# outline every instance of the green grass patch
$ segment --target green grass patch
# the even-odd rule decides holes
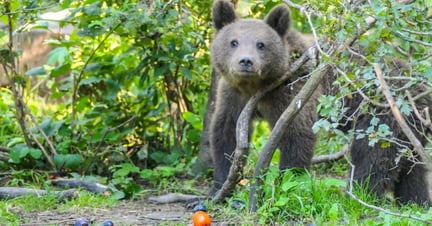
[[[79,214],[94,210],[95,212],[99,208],[108,208],[116,205],[118,201],[113,198],[98,194],[97,195],[86,192],[80,192],[79,198],[63,201],[59,201],[54,194],[49,194],[36,197],[32,195],[26,195],[13,199],[0,201],[0,219],[1,225],[19,225],[22,221],[19,216],[21,212],[36,212],[50,210],[55,210],[59,212],[73,212]]]

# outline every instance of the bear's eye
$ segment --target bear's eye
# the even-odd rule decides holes
[[[231,47],[234,48],[238,46],[238,41],[236,40],[232,40],[230,43]]]
[[[265,44],[262,42],[257,42],[256,45],[259,50],[263,50],[265,48]]]

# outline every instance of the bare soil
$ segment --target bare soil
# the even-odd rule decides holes
[[[129,201],[122,201],[116,206],[108,208],[86,208],[61,211],[54,209],[40,212],[27,212],[17,209],[10,210],[19,216],[21,219],[20,225],[73,225],[77,218],[85,218],[91,221],[91,225],[102,225],[103,221],[110,219],[116,226],[119,225],[192,225],[192,211],[185,208],[183,203],[160,204],[150,203],[144,198],[140,200]]]

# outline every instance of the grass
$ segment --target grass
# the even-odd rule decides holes
[[[264,179],[263,194],[259,210],[254,214],[249,213],[247,209],[250,183],[242,186],[238,185],[231,198],[228,198],[226,203],[219,204],[211,203],[205,203],[214,222],[219,223],[238,225],[318,225],[424,225],[424,223],[408,218],[395,217],[364,206],[347,194],[347,177],[349,168],[348,164],[344,159],[334,162],[314,165],[309,172],[301,172],[293,170],[279,171],[277,165],[277,156],[276,154]],[[55,210],[59,212],[72,211],[79,215],[88,212],[95,212],[99,209],[115,206],[118,201],[101,195],[97,195],[81,192],[80,197],[76,199],[64,202],[58,202],[54,196],[49,195],[37,198],[26,196],[10,200],[0,201],[0,225],[19,225],[22,221],[17,213],[18,211],[33,212],[51,210]],[[354,194],[363,201],[396,213],[420,217],[426,220],[432,221],[432,208],[425,209],[416,205],[410,205],[398,207],[392,199],[378,199],[358,188],[354,188]],[[170,177],[158,177],[155,188],[148,188],[148,192],[157,193],[165,191],[201,194],[206,193],[206,189],[202,189],[206,182],[194,179],[178,179],[174,174]],[[254,135],[252,139],[256,148],[252,148],[250,157],[244,173],[246,177],[253,175],[254,166],[259,155],[258,151],[265,142],[264,137],[268,137],[268,128],[264,125],[258,125],[259,136]],[[326,153],[330,150],[324,150],[325,145],[320,140],[317,145],[317,154]],[[239,200],[245,203],[244,208],[236,208],[230,207],[234,200]],[[33,181],[41,175],[26,174],[20,173]],[[143,195],[149,195],[143,190]],[[176,222],[176,224],[187,225],[182,223]],[[21,180],[15,184],[22,184]],[[170,221],[165,224],[170,226]]]
[[[223,204],[207,203],[208,213],[212,216],[213,222],[238,225],[272,225],[276,224],[293,225],[408,225],[426,225],[413,219],[396,217],[382,213],[364,206],[346,194],[347,181],[343,178],[322,175],[317,172],[318,176],[305,172],[290,170],[280,172],[276,166],[272,165],[267,173],[263,189],[263,198],[259,209],[256,214],[249,213],[247,209],[248,201],[248,185],[237,187],[232,196]],[[101,195],[96,195],[81,191],[79,198],[59,203],[53,195],[39,197],[27,196],[0,202],[0,225],[18,225],[23,223],[23,219],[19,219],[20,212],[38,212],[55,210],[56,213],[72,212],[76,215],[94,214],[99,210],[115,206],[118,202],[111,198]],[[416,205],[397,207],[392,199],[379,199],[355,187],[354,191],[355,195],[364,201],[394,212],[420,217],[432,221],[432,209],[424,209]],[[192,189],[194,180],[184,180],[184,188],[177,178],[173,178],[172,186],[164,188],[173,191],[184,191]],[[246,205],[242,208],[237,208],[230,207],[234,200],[242,200]],[[177,224],[186,225],[186,223],[174,222]]]
[[[238,210],[228,207],[232,200],[243,200],[248,206],[248,186],[238,186],[232,198],[228,200],[227,204],[221,205],[210,204],[210,208],[216,219],[230,219],[229,222],[242,222],[247,225],[253,225],[257,223],[264,225],[280,224],[293,225],[425,225],[424,223],[411,219],[392,216],[364,206],[347,194],[347,177],[349,173],[349,165],[345,159],[333,162],[313,165],[310,172],[299,175],[291,170],[280,172],[277,167],[278,159],[278,152],[276,152],[266,176],[263,189],[264,195],[260,209],[254,214],[249,214],[246,208]],[[392,212],[419,217],[426,220],[432,221],[432,208],[427,209],[414,205],[398,207],[393,199],[379,199],[359,188],[355,187],[353,193],[359,198],[367,203],[381,207]],[[252,148],[244,173],[246,177],[253,175],[254,167],[260,151],[265,143],[269,133],[268,124],[259,121],[255,123],[255,130],[252,136]],[[335,140],[332,145],[324,140],[318,140],[315,154],[326,154],[337,151],[343,142]],[[329,150],[330,145],[334,150]]]
[[[86,192],[80,192],[79,198],[62,202],[59,202],[55,196],[50,194],[44,196],[36,197],[29,195],[22,196],[18,198],[0,201],[0,225],[20,225],[23,221],[18,214],[21,212],[37,212],[49,210],[55,210],[60,213],[62,212],[71,211],[79,215],[93,209],[95,211],[99,208],[107,208],[116,205],[117,201],[104,195],[97,195]]]
[[[229,203],[235,199],[245,201],[247,206],[248,189],[245,187],[238,188],[234,195],[226,205],[210,205],[210,209],[216,219],[231,219],[230,222],[234,221],[243,222],[247,225],[252,225],[258,223],[264,225],[284,224],[289,225],[425,225],[424,223],[411,219],[391,216],[369,208],[362,205],[358,202],[350,197],[345,191],[347,182],[343,179],[331,178],[317,178],[307,173],[300,175],[296,175],[291,171],[287,171],[282,173],[275,167],[271,167],[267,176],[264,186],[264,197],[260,208],[256,214],[249,214],[246,207],[242,210],[235,210],[229,207]],[[398,208],[394,202],[389,200],[378,200],[373,196],[356,187],[354,194],[365,202],[379,206],[393,212],[420,217],[427,220],[432,220],[432,209],[425,209],[416,205],[409,205]]]

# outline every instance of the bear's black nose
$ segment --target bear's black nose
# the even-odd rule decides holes
[[[253,61],[252,61],[251,57],[247,56],[243,57],[242,57],[239,62],[240,65],[244,67],[249,67],[253,65]]]

